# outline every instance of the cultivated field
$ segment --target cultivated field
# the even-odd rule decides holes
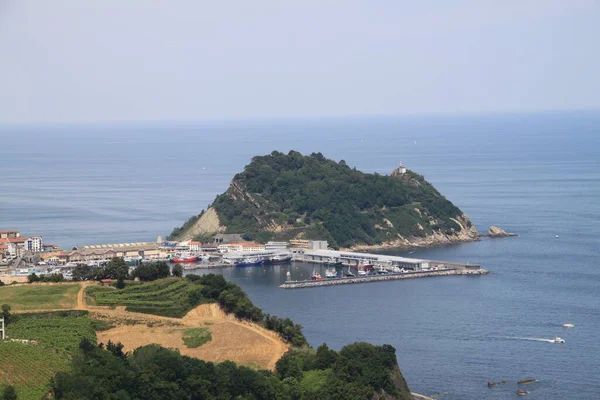
[[[7,384],[14,385],[20,399],[40,399],[48,390],[48,384],[50,379],[56,372],[69,370],[71,356],[78,347],[82,338],[86,337],[95,343],[96,337],[93,326],[93,321],[88,317],[86,312],[76,311],[66,311],[62,312],[22,314],[16,322],[7,325],[6,330],[8,341],[0,342],[0,384]],[[12,338],[20,341],[10,341]]]
[[[81,286],[79,283],[61,283],[59,284],[49,283],[47,284],[23,284],[11,286],[4,286],[0,287],[0,304],[10,304],[13,312],[25,311],[62,310],[75,309],[77,305],[77,295]]]
[[[126,318],[139,323],[135,324],[124,322],[119,326],[105,331],[97,332],[98,342],[106,342],[111,341],[124,343],[126,352],[147,344],[158,344],[164,347],[178,349],[182,354],[208,361],[218,362],[230,360],[243,365],[251,365],[266,369],[273,369],[278,359],[287,351],[288,347],[276,333],[267,330],[255,324],[241,321],[222,312],[218,304],[203,304],[192,310],[182,319],[153,316],[133,313],[118,309],[112,310],[108,309],[95,311],[90,309],[92,317],[122,321]],[[211,340],[196,348],[187,346],[183,339],[190,328],[207,328],[211,335]]]
[[[153,282],[132,285],[120,290],[115,290],[114,288],[93,286],[86,290],[89,305],[104,306],[125,306],[127,311],[138,312],[157,315],[173,317],[182,317],[194,307],[189,303],[189,295],[191,290],[200,289],[199,285],[195,285],[187,280],[174,278],[175,279],[163,279]]]

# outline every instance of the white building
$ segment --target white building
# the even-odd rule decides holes
[[[288,246],[288,243],[286,242],[278,242],[270,241],[265,244],[265,250],[286,250]]]
[[[23,247],[25,251],[34,252],[39,252],[43,251],[43,241],[41,236],[32,236],[25,238],[25,239],[23,243]]]
[[[231,252],[248,252],[265,251],[265,245],[263,244],[251,242],[242,242],[240,243],[222,244],[218,246],[218,250],[222,253]]]
[[[192,252],[200,252],[201,250],[201,243],[198,241],[189,241],[189,250]]]

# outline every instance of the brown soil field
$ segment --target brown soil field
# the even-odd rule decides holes
[[[217,304],[207,304],[201,305],[192,310],[182,318],[171,318],[125,311],[123,307],[110,308],[85,305],[85,285],[80,291],[77,297],[78,309],[88,309],[92,318],[108,321],[118,326],[111,329],[97,332],[98,342],[122,342],[125,351],[131,351],[138,347],[150,344],[158,344],[167,348],[178,349],[181,354],[201,359],[205,361],[219,362],[230,360],[242,365],[257,366],[264,369],[275,369],[275,364],[288,349],[288,345],[274,332],[267,330],[256,324],[236,319],[234,316],[225,314]],[[209,329],[213,339],[197,348],[189,348],[183,344],[183,330],[200,327]]]

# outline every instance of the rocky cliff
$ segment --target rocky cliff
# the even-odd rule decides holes
[[[305,156],[293,151],[287,154],[274,152],[266,156],[255,157],[243,171],[235,176],[226,192],[219,196],[206,211],[191,219],[181,228],[176,228],[170,238],[175,239],[189,239],[221,232],[230,233],[242,233],[246,238],[261,241],[274,239],[287,240],[294,238],[325,239],[335,248],[363,249],[377,247],[426,246],[476,240],[479,236],[468,217],[421,176],[402,167],[396,169],[389,175],[367,174],[350,167],[343,161],[337,162],[327,159],[318,152]]]

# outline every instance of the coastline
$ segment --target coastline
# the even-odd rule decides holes
[[[348,248],[340,248],[341,251],[357,252],[373,250],[406,250],[422,248],[430,248],[455,244],[476,242],[481,241],[482,235],[477,234],[475,237],[462,237],[458,236],[450,237],[442,235],[448,239],[442,240],[436,240],[429,236],[425,238],[414,238],[402,240],[396,240],[374,245],[359,245]]]
[[[434,399],[418,393],[411,392],[412,397],[413,395],[413,400],[436,400]]]

